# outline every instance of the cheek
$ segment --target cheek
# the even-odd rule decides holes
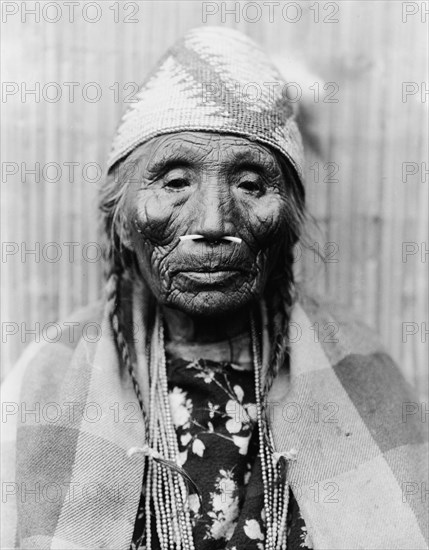
[[[251,236],[251,240],[256,250],[260,252],[257,257],[258,270],[259,276],[265,280],[277,263],[277,259],[282,248],[286,232],[287,222],[287,204],[284,198],[275,194],[274,196],[266,196],[256,201],[246,209],[248,222],[248,230]]]
[[[132,210],[132,220],[134,227],[137,227],[142,237],[154,244],[159,245],[165,245],[174,238],[174,236],[180,225],[178,217],[179,208],[176,202],[164,194],[156,191],[142,191],[139,194]]]
[[[133,230],[133,245],[143,277],[156,296],[160,298],[168,294],[173,283],[170,276],[169,269],[177,255],[175,249],[179,242],[178,237],[188,232],[188,228],[190,217],[186,210],[187,196],[171,193],[167,193],[161,190],[140,190],[131,198],[130,203],[129,215]]]
[[[285,202],[281,197],[274,195],[265,196],[250,203],[243,205],[244,218],[247,222],[246,225],[247,229],[255,243],[260,249],[270,248],[274,241],[279,241],[286,223],[286,213]]]

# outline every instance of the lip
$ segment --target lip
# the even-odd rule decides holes
[[[242,272],[238,269],[234,270],[228,269],[230,270],[222,270],[200,271],[182,271],[177,274],[180,275],[192,281],[197,283],[201,283],[206,285],[219,284],[224,283],[234,278]]]

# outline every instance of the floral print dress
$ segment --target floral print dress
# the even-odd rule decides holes
[[[216,361],[205,358],[178,358],[176,349],[173,355],[167,353],[167,370],[171,413],[178,440],[181,465],[198,487],[200,495],[190,494],[189,501],[196,550],[264,550],[264,517],[263,488],[260,461],[258,455],[258,440],[253,369],[250,358],[241,353],[238,361]],[[291,495],[288,522],[288,550],[305,550],[312,547],[296,502]],[[139,509],[131,549],[144,548],[143,536],[144,508]],[[152,550],[158,547],[156,533],[152,537]],[[241,342],[241,350],[246,350],[245,343]]]

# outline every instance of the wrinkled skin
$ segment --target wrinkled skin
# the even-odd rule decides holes
[[[128,236],[125,244],[135,252],[140,270],[146,282],[159,302],[194,318],[221,317],[242,310],[262,293],[271,269],[275,265],[285,233],[287,193],[281,169],[275,157],[268,148],[241,137],[201,132],[184,132],[157,137],[136,149],[129,158],[131,177],[125,203]],[[205,239],[181,242],[179,236],[201,234]],[[221,240],[227,235],[242,238],[241,244]]]

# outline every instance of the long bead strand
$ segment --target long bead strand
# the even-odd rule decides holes
[[[253,316],[251,318],[252,346],[254,366],[255,388],[257,414],[257,418],[259,435],[259,450],[264,491],[264,502],[266,526],[266,537],[265,546],[266,550],[274,550],[272,547],[272,513],[269,500],[269,495],[265,448],[264,433],[265,432],[262,419],[261,394],[261,381],[260,377],[261,373],[261,366],[259,357],[255,323]]]
[[[153,523],[152,518],[152,504],[155,515],[155,525],[162,550],[195,550],[189,508],[187,487],[183,477],[156,458],[156,454],[166,460],[178,463],[179,450],[176,432],[172,420],[169,400],[163,326],[159,309],[158,308],[150,346],[150,380],[149,415],[147,441],[155,454],[147,456],[145,504],[145,538],[146,548],[151,548]],[[279,479],[279,465],[274,459],[274,443],[263,405],[262,385],[262,371],[260,347],[254,318],[251,315],[251,332],[259,445],[259,452],[264,494],[264,504],[266,524],[265,550],[286,550],[287,536],[287,517],[289,488],[287,482]]]
[[[161,501],[161,506],[164,511],[164,514],[166,518],[166,528],[169,535],[169,541],[165,548],[173,548],[180,536],[179,527],[175,505],[176,504],[175,497],[171,492],[171,488],[173,487],[173,475],[171,471],[165,467],[160,467],[161,476],[163,481],[163,491],[159,493],[159,498]],[[159,426],[159,430],[161,438],[161,450],[162,456],[169,457],[169,446],[165,430],[165,426]],[[162,422],[163,415],[161,410],[160,418]],[[163,403],[161,399],[159,403]]]
[[[279,467],[274,458],[274,440],[267,420],[263,415],[262,400],[267,397],[262,395],[262,383],[261,376],[262,370],[260,349],[254,317],[251,315],[251,333],[255,380],[255,388],[257,411],[257,418],[259,434],[259,448],[261,463],[261,467],[264,490],[264,502],[266,522],[266,531],[265,550],[286,550],[288,497],[288,485],[285,480],[279,480]]]
[[[150,359],[150,393],[149,416],[149,425],[148,444],[152,448],[157,419],[156,410],[156,388],[158,375],[156,347],[154,344],[153,332],[152,337]],[[146,547],[151,548],[152,523],[151,519],[152,515],[151,506],[151,502],[153,497],[152,492],[152,480],[155,473],[155,466],[153,458],[150,456],[147,458],[148,462],[148,473],[146,481],[145,508],[145,512],[146,516],[145,521],[145,529]],[[156,321],[155,323],[154,333],[156,328]]]
[[[171,416],[168,393],[168,385],[166,367],[163,324],[160,321],[159,328],[159,348],[161,352],[160,364],[160,381],[164,397],[165,425],[168,440],[170,444],[170,454],[169,458],[173,460],[177,463],[178,453],[178,447],[177,436],[173,424]],[[187,489],[183,479],[176,474],[173,474],[176,495],[180,504],[179,516],[184,547],[187,550],[194,550],[192,530],[190,526],[190,521],[189,512],[187,504]]]

